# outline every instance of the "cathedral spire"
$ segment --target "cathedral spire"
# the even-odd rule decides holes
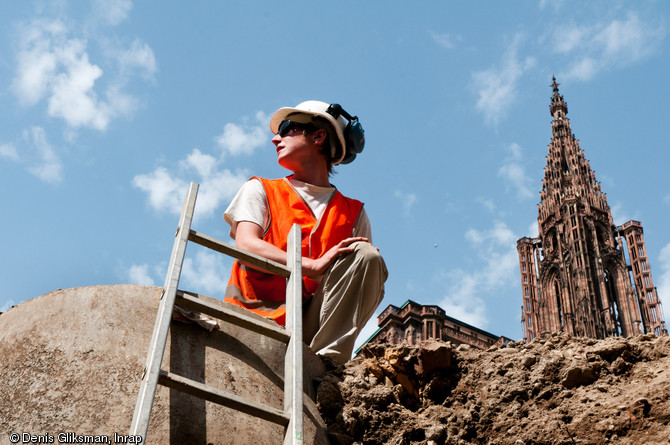
[[[570,120],[566,117],[567,105],[559,92],[557,78],[552,77],[553,94],[550,103],[552,138],[548,148],[538,208],[538,238],[521,238],[516,244],[519,255],[523,300],[522,319],[525,339],[529,341],[543,333],[563,331],[571,335],[598,338],[613,336],[629,336],[652,332],[658,335],[667,335],[659,299],[652,281],[640,222],[629,221],[619,228],[615,226],[606,197],[578,141],[571,131]]]
[[[558,86],[560,85],[556,80],[555,76],[552,76],[552,82],[551,86],[553,90],[553,95],[551,99],[550,110],[551,115],[553,116],[554,120],[561,120],[568,113],[567,104],[564,100],[563,96],[559,93]]]

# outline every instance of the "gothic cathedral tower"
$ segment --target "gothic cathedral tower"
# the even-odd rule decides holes
[[[667,336],[661,304],[651,278],[641,222],[629,221],[619,227],[615,227],[607,199],[570,127],[567,104],[559,93],[558,84],[554,76],[552,85],[553,91],[550,106],[552,134],[538,208],[539,238],[524,237],[517,241],[523,298],[522,315],[523,334],[526,341],[547,332],[565,332],[571,335],[598,338],[613,336],[631,336],[649,332]]]

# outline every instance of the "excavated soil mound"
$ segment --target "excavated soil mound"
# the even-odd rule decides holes
[[[631,338],[587,339],[555,334],[536,339],[529,344],[515,342],[504,347],[480,351],[464,345],[455,348],[450,343],[430,342],[415,346],[372,345],[364,348],[358,358],[328,373],[317,390],[318,406],[328,425],[332,443],[344,444],[670,444],[670,338],[648,335]]]

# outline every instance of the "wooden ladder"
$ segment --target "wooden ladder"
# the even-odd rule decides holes
[[[129,434],[141,436],[145,444],[154,399],[158,384],[249,414],[285,427],[284,444],[303,444],[303,379],[302,302],[301,235],[300,225],[293,225],[288,237],[287,266],[272,261],[250,253],[192,230],[191,226],[199,185],[191,183],[183,205],[163,291],[154,327]],[[287,344],[284,372],[284,410],[248,400],[236,395],[161,369],[170,325],[175,303],[189,310],[197,311],[283,342]],[[188,240],[220,253],[228,255],[267,272],[287,278],[286,329],[264,323],[252,317],[200,299],[187,292],[177,289]]]

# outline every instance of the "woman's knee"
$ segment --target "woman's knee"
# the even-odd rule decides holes
[[[361,241],[354,243],[354,253],[359,261],[367,266],[376,267],[383,267],[384,271],[386,268],[385,263],[382,257],[377,248],[368,242]]]

